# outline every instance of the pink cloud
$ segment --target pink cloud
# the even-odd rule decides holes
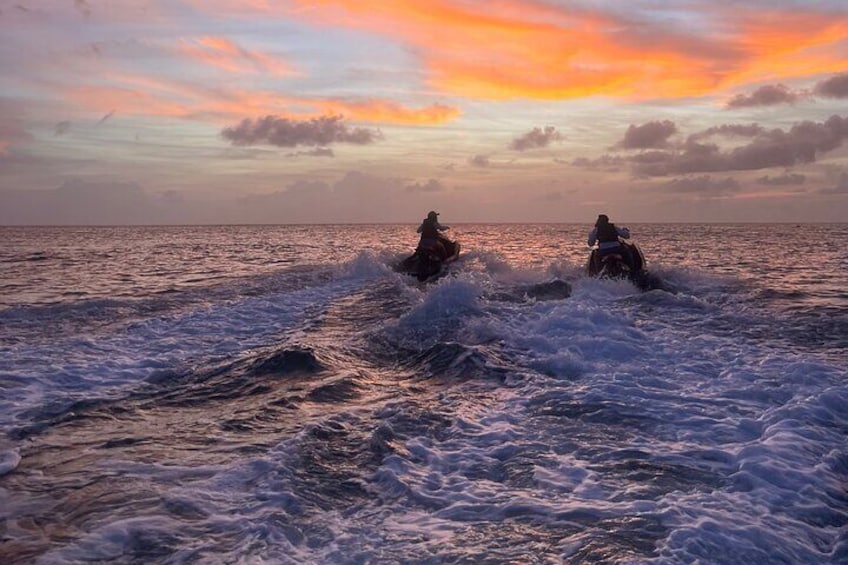
[[[288,64],[277,57],[259,52],[247,50],[229,39],[224,37],[205,36],[195,39],[182,39],[178,46],[178,52],[194,61],[222,69],[234,74],[249,73],[266,73],[276,76],[286,76],[296,74]]]

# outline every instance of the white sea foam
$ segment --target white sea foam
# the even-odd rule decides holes
[[[581,532],[558,541],[558,553],[565,558],[576,555],[592,540],[594,523],[619,517],[655,516],[669,530],[657,540],[658,562],[733,562],[741,555],[751,562],[824,562],[833,554],[845,511],[833,508],[845,471],[845,454],[834,450],[848,424],[844,372],[826,363],[799,359],[763,344],[741,343],[732,336],[704,335],[672,322],[640,325],[641,307],[656,307],[656,300],[630,300],[635,292],[611,283],[581,290],[566,301],[521,305],[486,304],[481,298],[482,289],[469,280],[448,279],[419,294],[420,301],[402,319],[383,328],[389,334],[410,333],[445,320],[463,327],[466,335],[493,336],[536,374],[482,402],[472,394],[441,398],[451,413],[463,415],[452,423],[447,440],[422,435],[409,438],[397,452],[386,456],[370,478],[370,488],[382,511],[368,507],[298,519],[299,497],[293,473],[299,442],[306,441],[306,432],[284,441],[264,457],[239,462],[189,486],[165,487],[162,495],[204,506],[206,528],[239,529],[245,541],[258,536],[275,542],[254,547],[260,560],[323,562],[356,555],[365,560],[378,558],[389,547],[410,559],[464,543],[458,534],[470,525],[490,523],[567,524]],[[128,542],[135,523],[119,520],[62,551],[61,556],[95,555],[110,556]],[[647,476],[647,485],[614,474],[634,461],[704,474],[701,478],[664,485]],[[578,414],[539,421],[572,429],[568,435],[534,426],[535,410],[545,401],[571,404]],[[311,550],[301,542],[299,532],[317,519],[326,530],[327,542]],[[648,427],[625,430],[617,419],[647,417]],[[284,521],[267,521],[273,507],[290,509]],[[688,317],[690,297],[667,298],[673,305],[684,304],[682,319]],[[144,527],[149,535],[161,530],[162,524],[153,519]],[[594,407],[594,420],[585,423],[579,417],[587,407]],[[816,536],[826,538],[817,549],[805,540]],[[607,427],[620,435],[604,435]],[[467,551],[487,549],[464,545]]]
[[[836,510],[846,458],[844,451],[832,452],[847,429],[845,371],[826,363],[798,359],[795,354],[727,335],[686,330],[692,309],[703,316],[714,315],[720,308],[689,295],[636,295],[632,287],[618,281],[576,281],[574,295],[567,301],[522,306],[500,305],[463,320],[472,327],[484,326],[487,339],[497,332],[500,341],[528,366],[555,379],[577,380],[572,387],[558,389],[539,376],[525,382],[496,409],[508,419],[481,417],[489,431],[485,436],[459,435],[451,442],[437,445],[419,439],[408,442],[409,458],[389,457],[377,479],[393,497],[406,492],[415,502],[435,509],[428,517],[395,517],[392,522],[400,530],[415,522],[436,539],[442,538],[450,523],[500,521],[509,515],[533,515],[540,519],[570,509],[595,507],[618,514],[658,512],[673,529],[659,547],[660,559],[733,561],[734,549],[727,548],[727,539],[753,562],[816,562],[828,559],[840,524],[845,523],[845,509]],[[535,398],[552,397],[584,406],[612,407],[610,425],[619,417],[649,417],[651,432],[635,428],[620,438],[608,438],[607,450],[628,446],[642,449],[654,459],[667,456],[667,463],[726,477],[731,486],[687,494],[685,483],[651,500],[640,500],[638,488],[630,495],[606,475],[589,470],[586,459],[556,456],[557,465],[537,458],[530,485],[520,491],[530,498],[514,503],[516,491],[499,481],[468,479],[499,460],[489,441],[516,449],[530,438],[558,437],[521,426],[522,413],[533,406]],[[831,523],[830,544],[817,551],[805,541],[787,542],[779,539],[787,534],[803,540],[821,525]],[[446,313],[432,306],[444,297],[437,293],[414,316],[435,319]],[[669,307],[665,314],[680,318],[643,322],[643,307]],[[580,433],[590,433],[578,419],[572,425]],[[634,496],[632,502],[612,501],[622,496]],[[547,445],[554,452],[574,447]]]
[[[550,268],[572,282],[573,295],[560,301],[500,300],[497,294],[515,284],[545,280],[551,273],[517,267],[493,253],[469,257],[468,269],[423,286],[391,271],[384,263],[396,258],[368,252],[355,258],[323,283],[287,292],[272,292],[160,317],[152,316],[112,336],[93,335],[62,339],[50,347],[10,347],[4,372],[33,382],[8,389],[3,412],[39,406],[42,398],[124,386],[192,361],[237,355],[312,326],[328,304],[379,282],[407,304],[398,318],[356,329],[364,334],[331,335],[326,341],[363,340],[388,349],[379,369],[389,376],[373,385],[390,391],[367,402],[298,408],[299,430],[260,454],[254,448],[222,465],[163,465],[104,458],[104,471],[151,486],[168,510],[130,507],[86,524],[84,536],[42,556],[44,563],[120,556],[140,541],[176,538],[181,550],[168,559],[270,562],[422,562],[470,556],[496,558],[514,551],[549,560],[685,563],[838,563],[848,558],[844,535],[848,388],[845,368],[820,352],[774,341],[740,279],[695,268],[657,266],[656,272],[673,279],[680,293],[640,292],[627,282],[586,279],[575,262],[557,261]],[[309,486],[308,447],[327,455],[333,446],[323,435],[309,435],[327,421],[351,436],[335,463],[364,494],[348,505],[320,500],[322,487],[338,487],[335,474],[327,485]],[[360,469],[344,458],[383,431],[387,447]],[[416,353],[445,350],[445,374],[414,374]]]
[[[312,316],[335,298],[351,293],[376,276],[385,274],[387,270],[366,254],[355,259],[340,269],[341,276],[329,280],[324,284],[226,302],[203,305],[189,311],[141,320],[109,336],[98,333],[55,340],[47,344],[22,345],[4,349],[0,375],[26,385],[9,388],[0,404],[0,425],[10,426],[19,414],[29,409],[55,405],[56,412],[76,400],[117,394],[128,387],[134,387],[159,371],[176,372],[195,363],[223,359],[268,344],[288,331],[298,328],[308,316]]]

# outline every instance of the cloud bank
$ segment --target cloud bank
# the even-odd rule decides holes
[[[775,176],[766,175],[757,179],[757,183],[768,186],[795,186],[804,184],[806,181],[806,175],[795,173],[786,173],[786,174]]]
[[[816,96],[826,98],[848,98],[848,73],[841,73],[819,82],[810,90],[793,90],[782,84],[769,85],[761,86],[749,95],[739,93],[728,101],[725,108],[730,109],[770,106],[785,104],[793,104],[805,99],[810,99]]]
[[[820,192],[824,194],[833,195],[848,195],[848,173],[842,173],[834,186],[828,187],[821,190]]]
[[[848,139],[848,119],[834,115],[824,122],[803,121],[786,130],[777,128],[768,130],[757,125],[726,125],[718,126],[690,135],[681,145],[664,150],[646,151],[628,157],[635,173],[642,176],[661,176],[710,172],[755,170],[777,167],[787,168],[799,164],[815,162],[818,156],[838,148]],[[619,147],[631,149],[646,149],[667,144],[667,138],[677,127],[669,121],[629,127]],[[748,143],[732,148],[723,148],[717,143],[701,141],[712,136],[743,136],[751,138]]]
[[[687,194],[693,194],[702,197],[710,197],[714,198],[728,196],[738,192],[742,189],[737,181],[729,177],[719,180],[707,175],[701,176],[687,177],[671,180],[660,187],[661,190],[678,193]]]

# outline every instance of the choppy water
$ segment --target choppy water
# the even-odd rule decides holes
[[[463,255],[448,276],[425,286],[390,269],[415,245],[414,226],[295,226],[148,228],[0,228],[0,522],[0,563],[843,563],[848,561],[848,252],[848,225],[630,225],[652,271],[678,290],[641,292],[626,282],[583,278],[586,225],[456,225],[451,234],[463,243]],[[557,277],[571,282],[571,297],[537,301],[526,294],[529,285]]]

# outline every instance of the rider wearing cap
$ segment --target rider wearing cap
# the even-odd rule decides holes
[[[443,236],[438,232],[445,231],[450,227],[441,225],[438,221],[439,214],[431,210],[416,231],[421,234],[419,246],[429,247],[434,246],[438,248],[442,256],[446,256],[446,250],[441,240]]]

